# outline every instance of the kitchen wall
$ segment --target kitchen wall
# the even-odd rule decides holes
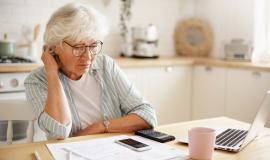
[[[253,13],[254,9],[253,8],[255,0],[195,0],[195,15],[200,17],[208,21],[212,27],[214,32],[215,43],[211,55],[214,57],[224,58],[223,44],[233,38],[241,38],[247,40],[252,40],[253,36],[253,24],[254,20]]]
[[[178,21],[194,14],[194,0],[172,0],[168,1],[160,0],[134,0],[134,4],[132,10],[133,16],[131,24],[137,26],[145,26],[151,23],[155,24],[159,30],[160,40],[158,51],[161,55],[171,56],[175,54],[173,39],[174,28]],[[38,38],[38,49],[40,52],[43,42],[43,34],[47,20],[53,11],[59,7],[73,0],[0,0],[0,12],[1,16],[0,21],[0,35],[2,39],[4,33],[8,33],[10,39],[14,39],[19,44],[27,42],[25,37],[22,33],[25,28],[30,29],[30,34],[33,34],[33,29],[36,24],[41,24],[41,32]],[[121,0],[78,0],[81,2],[91,4],[107,17],[108,23],[110,26],[110,31],[105,41],[104,49],[107,54],[112,55],[119,55],[121,48],[121,43],[119,23],[120,5]],[[16,54],[22,56],[27,56],[27,49],[19,49]]]

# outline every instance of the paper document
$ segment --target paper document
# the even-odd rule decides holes
[[[65,143],[47,144],[48,149],[56,160],[114,160],[158,160],[177,159],[181,160],[186,159],[187,155],[186,153],[169,145],[160,143],[137,136],[130,136],[123,135],[117,136],[107,138],[103,138],[73,142]],[[125,138],[131,138],[151,146],[151,150],[140,152],[134,151],[128,148],[118,144],[114,141]]]

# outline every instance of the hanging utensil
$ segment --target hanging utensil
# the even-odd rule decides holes
[[[34,41],[36,41],[40,31],[40,24],[37,24],[34,29],[33,40]]]

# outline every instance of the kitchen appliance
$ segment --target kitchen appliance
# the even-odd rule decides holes
[[[22,99],[25,99],[24,86],[23,84],[24,80],[28,74],[29,73],[0,73],[0,101],[7,100],[14,101]],[[13,121],[13,140],[17,140],[21,139],[26,138],[26,130],[28,125],[28,121]],[[6,140],[7,126],[8,122],[6,121],[0,121],[0,141],[5,142]],[[0,112],[9,108],[11,106],[0,106]],[[23,112],[23,107],[22,110]]]
[[[238,60],[249,61],[251,57],[252,47],[252,46],[249,42],[242,39],[232,39],[230,42],[230,43],[225,44],[224,49],[224,50],[226,57],[227,60]]]
[[[12,57],[4,56],[0,56],[0,65],[3,64],[14,63],[12,64],[16,63],[14,64],[19,63],[33,63],[35,62],[29,59],[27,59],[20,57]]]
[[[133,27],[132,30],[132,39],[133,49],[133,53],[132,57],[139,58],[157,58],[160,56],[157,54],[158,40],[158,32],[156,27],[152,24],[151,24],[146,27]]]
[[[15,55],[16,47],[15,42],[12,41],[8,39],[8,38],[7,34],[4,34],[4,39],[2,40],[0,40],[0,56],[11,56]]]
[[[0,71],[0,102],[6,102],[10,101],[11,102],[9,106],[4,106],[0,105],[0,112],[5,112],[11,108],[17,108],[22,107],[18,112],[20,112],[21,110],[21,114],[25,114],[23,111],[26,109],[21,106],[22,105],[18,106],[18,105],[21,100],[26,100],[24,82],[25,78],[29,75],[29,72],[15,72],[1,73]],[[26,132],[28,124],[28,121],[13,121],[13,142],[16,143],[25,142],[24,140],[26,137]],[[1,57],[0,58],[0,67],[7,66],[23,66],[29,64],[34,62],[24,58],[12,57],[3,56]],[[6,143],[7,136],[7,126],[8,122],[6,121],[0,121],[0,144],[2,143]],[[40,137],[36,137],[35,140],[41,140],[46,139],[41,130],[36,129],[39,127],[35,127],[35,135],[35,137],[37,133],[41,135]],[[17,105],[15,106],[10,106],[12,105]],[[14,103],[14,102],[18,102],[19,103]]]

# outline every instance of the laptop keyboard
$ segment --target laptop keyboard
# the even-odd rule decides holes
[[[216,140],[215,144],[217,145],[229,147],[233,147],[243,140],[246,136],[248,132],[249,131],[243,130],[232,129],[228,129],[224,131],[223,132],[216,136]]]

